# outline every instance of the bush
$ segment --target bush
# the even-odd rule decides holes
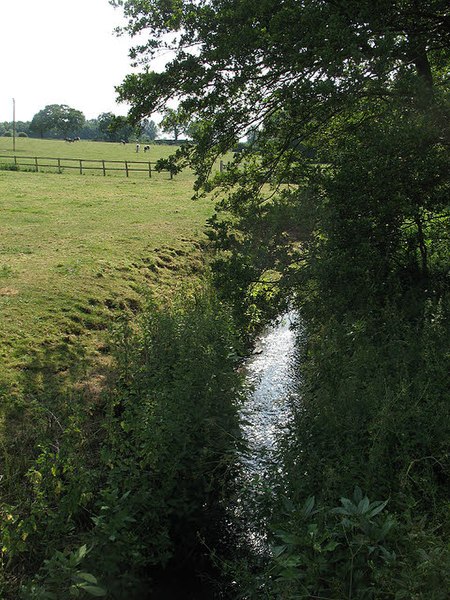
[[[127,322],[119,327],[117,357],[119,372],[117,389],[112,400],[109,439],[103,450],[107,479],[98,500],[92,535],[96,545],[93,551],[95,567],[108,577],[107,588],[120,598],[137,593],[138,583],[151,567],[157,571],[166,565],[188,568],[193,572],[205,567],[205,549],[200,540],[205,539],[210,548],[218,543],[223,522],[222,507],[229,492],[239,435],[237,415],[240,376],[235,372],[236,355],[233,325],[224,307],[206,293],[189,301],[179,302],[164,310],[151,305],[143,317],[139,331],[133,334]]]
[[[308,498],[300,511],[288,509],[290,523],[296,525],[288,530],[274,530],[278,545],[273,548],[276,597],[303,599],[318,598],[341,598],[368,599],[376,597],[377,590],[383,571],[388,570],[395,560],[396,555],[392,548],[395,539],[392,534],[395,522],[392,515],[383,515],[387,502],[378,501],[372,502],[356,487],[352,499],[342,498],[340,506],[331,509],[316,506],[314,497]]]
[[[18,135],[18,137],[23,138],[28,138],[28,134],[25,132],[19,132]]]
[[[5,598],[18,598],[14,582],[22,580],[22,596],[27,600],[104,594],[110,599],[142,598],[165,567],[193,573],[211,568],[206,547],[214,549],[221,543],[225,526],[224,507],[235,477],[235,456],[239,441],[237,406],[241,393],[240,376],[236,371],[235,331],[226,308],[207,292],[200,292],[194,297],[177,301],[165,309],[151,304],[138,323],[122,320],[114,332],[117,378],[104,399],[103,413],[92,426],[92,407],[83,407],[72,394],[69,403],[61,403],[74,413],[65,419],[61,406],[52,410],[59,415],[58,428],[53,435],[45,427],[47,412],[36,402],[34,425],[40,435],[35,442],[35,459],[30,460],[23,478],[23,496],[17,504],[0,504],[1,556],[8,568]],[[95,440],[90,439],[93,427],[97,430]]]

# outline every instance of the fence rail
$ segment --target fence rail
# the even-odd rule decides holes
[[[94,170],[102,171],[104,177],[110,171],[120,171],[125,173],[127,178],[132,172],[146,172],[151,179],[156,163],[150,161],[95,159],[63,158],[46,157],[0,155],[0,160],[4,159],[8,159],[7,165],[13,165],[17,167],[32,167],[36,173],[43,168],[54,168],[60,173],[65,169],[77,169],[81,175],[84,171]],[[170,179],[173,179],[173,172],[166,170],[170,175]],[[93,163],[99,166],[91,166]],[[52,162],[43,162],[45,161],[54,161]]]

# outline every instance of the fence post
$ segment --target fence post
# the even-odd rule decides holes
[[[128,178],[129,176],[128,161],[125,161],[125,165],[126,175]]]
[[[173,173],[171,169],[170,171],[170,178],[172,181],[173,177]]]
[[[151,174],[151,162],[148,163],[149,171],[149,177],[150,179],[152,175]]]
[[[38,171],[38,159],[39,158],[35,157],[35,167],[37,173]]]
[[[80,167],[79,168],[81,176],[83,174],[82,169],[82,159],[79,159],[79,163]]]
[[[17,158],[15,154],[14,157],[14,163],[17,167]]]
[[[61,159],[59,158],[57,159],[58,163],[58,173],[61,173]]]
[[[106,176],[105,161],[106,160],[102,160],[103,174],[105,176]]]

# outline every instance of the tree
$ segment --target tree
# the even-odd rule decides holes
[[[176,111],[172,109],[167,109],[163,118],[160,124],[161,129],[164,133],[173,134],[175,141],[178,141],[179,135],[184,132],[184,128]]]
[[[42,138],[47,134],[56,137],[61,137],[76,136],[81,130],[85,122],[85,118],[82,112],[65,105],[48,105],[43,109],[34,115],[30,125],[30,131],[38,135]]]
[[[99,114],[98,121],[98,128],[102,138],[107,141],[117,142],[122,140],[127,141],[129,140],[130,136],[134,135],[135,131],[135,127],[130,123],[126,117],[122,116],[117,116],[110,112]]]
[[[143,119],[140,124],[141,134],[145,139],[147,141],[154,141],[158,134],[158,128],[156,124],[153,120],[147,119]]]
[[[317,151],[317,159],[330,162],[331,140],[336,140],[333,150],[337,157],[340,141],[345,147],[349,132],[363,132],[366,123],[373,123],[370,135],[382,171],[382,155],[376,145],[377,135],[384,136],[382,121],[388,114],[391,125],[399,118],[404,125],[403,135],[420,135],[429,141],[430,156],[438,154],[441,166],[435,174],[433,188],[426,195],[409,193],[405,182],[403,209],[386,214],[378,199],[373,199],[370,220],[372,247],[388,271],[396,261],[408,260],[402,254],[406,244],[422,257],[417,264],[425,276],[428,252],[424,244],[423,226],[429,219],[428,209],[440,212],[444,200],[439,189],[442,173],[442,143],[449,143],[448,108],[443,93],[448,62],[448,11],[443,0],[429,0],[419,5],[413,0],[348,2],[343,0],[267,1],[263,3],[228,0],[200,3],[189,1],[168,3],[155,0],[143,4],[134,0],[114,2],[122,6],[129,19],[127,30],[133,34],[146,31],[149,41],[134,50],[134,55],[146,59],[153,57],[157,48],[167,46],[167,31],[175,32],[177,37],[172,49],[176,56],[161,74],[149,71],[128,76],[118,90],[120,99],[131,103],[130,118],[138,120],[155,110],[164,110],[168,97],[179,101],[178,111],[169,110],[163,122],[163,131],[173,130],[176,139],[180,128],[188,119],[205,121],[201,141],[190,152],[190,159],[197,170],[199,186],[208,184],[208,176],[217,156],[228,150],[247,133],[259,129],[258,144],[262,161],[229,173],[240,184],[239,199],[230,197],[227,207],[238,212],[249,206],[252,216],[260,194],[260,181],[295,183],[309,177],[308,147]],[[354,189],[355,216],[364,208],[364,191]],[[404,219],[412,220],[416,226],[405,236]],[[291,194],[288,205],[298,203],[298,194]],[[427,197],[426,208],[420,203]],[[392,231],[387,237],[381,231]]]
[[[97,119],[88,119],[85,123],[80,133],[80,138],[87,140],[94,140],[100,138],[100,133],[98,127],[98,123]]]

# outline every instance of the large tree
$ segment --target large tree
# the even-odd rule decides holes
[[[112,141],[114,142],[123,140],[126,141],[135,133],[135,128],[125,116],[117,116],[110,112],[99,114],[97,121],[98,123],[98,129],[103,139],[107,141]]]
[[[132,51],[132,56],[144,63],[169,46],[176,56],[161,74],[149,70],[128,76],[119,89],[120,100],[131,102],[130,117],[137,121],[156,110],[164,111],[168,97],[178,100],[178,113],[170,112],[170,127],[185,125],[190,119],[207,124],[190,156],[199,177],[199,185],[205,184],[217,156],[233,147],[237,140],[257,129],[260,160],[242,162],[240,169],[230,170],[227,177],[242,185],[236,195],[230,197],[227,207],[239,213],[243,225],[251,236],[269,229],[252,227],[255,216],[270,210],[261,203],[261,181],[299,183],[312,175],[308,156],[336,165],[350,139],[359,147],[357,157],[363,174],[371,165],[364,163],[364,145],[368,146],[367,161],[377,160],[378,176],[384,171],[383,150],[376,140],[390,140],[385,151],[398,159],[395,168],[385,171],[392,177],[378,189],[386,202],[353,186],[353,201],[340,208],[338,196],[329,206],[352,219],[367,211],[365,234],[357,238],[363,243],[370,236],[374,271],[385,272],[400,261],[409,270],[414,262],[424,277],[428,271],[429,250],[426,246],[424,229],[442,208],[444,201],[442,190],[446,150],[449,140],[446,82],[448,77],[449,17],[447,5],[443,0],[429,0],[419,3],[414,0],[348,2],[343,0],[278,0],[152,1],[119,0],[112,3],[122,7],[130,22],[126,29],[131,35],[146,34],[148,38]],[[285,206],[298,207],[298,189],[279,194]],[[434,168],[418,182],[412,166],[416,160]],[[252,260],[254,267],[248,271],[249,282],[255,278],[263,263]],[[407,166],[401,185],[394,173],[402,164]],[[279,250],[280,243],[261,246]],[[320,173],[324,181],[331,174]],[[249,222],[244,221],[247,206]],[[260,242],[254,248],[261,254]],[[405,220],[413,224],[406,229]]]
[[[146,118],[141,121],[140,125],[141,135],[147,141],[154,141],[158,134],[158,128],[155,122],[150,119]]]
[[[30,130],[42,138],[47,135],[51,135],[55,137],[60,137],[75,136],[79,134],[85,122],[85,118],[82,112],[66,105],[52,104],[54,105],[48,105],[43,109],[34,115],[30,125]]]
[[[170,108],[165,110],[165,114],[160,124],[161,130],[165,133],[169,134],[173,134],[174,141],[178,141],[179,135],[184,132],[184,128],[181,122],[176,110]]]

